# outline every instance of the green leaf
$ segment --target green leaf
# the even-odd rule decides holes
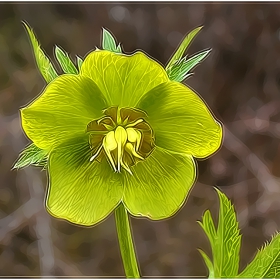
[[[116,42],[114,36],[107,30],[104,27],[103,29],[102,44],[102,48],[105,50],[111,51],[117,53],[122,53],[122,51],[120,45],[120,43],[117,47]]]
[[[238,276],[238,278],[280,278],[280,233],[277,233],[274,237],[273,235],[271,242],[262,247],[258,252],[255,257],[252,261]]]
[[[29,105],[21,110],[22,126],[26,134],[39,148],[49,150],[59,145],[68,139],[70,139],[76,135],[84,134],[88,123],[94,119],[102,116],[102,110],[108,107],[105,99],[98,87],[91,79],[79,75],[65,74],[56,78],[52,83],[48,84],[43,93]]]
[[[33,143],[32,143],[23,150],[20,154],[18,159],[15,164],[14,163],[13,169],[17,169],[29,166],[29,165],[33,165],[43,167],[44,169],[46,168],[47,160],[47,151],[43,150],[39,148]]]
[[[153,220],[163,219],[171,216],[177,212],[184,203],[196,178],[196,172],[194,160],[191,156],[172,153],[163,149],[156,147],[150,156],[146,158],[144,162],[131,167],[132,175],[125,173],[124,180],[125,191],[124,192],[123,203],[131,214],[135,216],[145,216]]]
[[[212,279],[213,277],[214,279],[214,269],[212,261],[211,261],[205,252],[199,249],[198,250],[202,256],[208,269],[209,274],[208,278]]]
[[[191,75],[189,72],[207,57],[208,54],[210,53],[211,49],[209,50],[203,51],[195,55],[187,60],[186,57],[185,57],[180,60],[179,60],[168,69],[167,68],[167,73],[170,79],[176,81],[180,82],[187,78],[187,77]]]
[[[120,45],[119,43],[116,49],[116,53],[122,53],[122,50]]]
[[[60,47],[56,46],[55,47],[55,54],[58,61],[61,67],[64,72],[64,73],[69,74],[78,74],[78,71],[76,67],[72,61],[71,60],[68,54],[63,50]]]
[[[239,230],[235,212],[233,206],[228,198],[223,193],[216,189],[218,194],[220,203],[219,212],[219,220],[217,230],[214,227],[213,220],[208,210],[204,214],[201,225],[209,239],[211,245],[213,258],[214,276],[216,278],[234,278],[238,274],[239,260],[239,256],[241,240],[241,236]]]
[[[90,53],[85,59],[81,68],[81,75],[88,77],[94,81],[107,99],[109,104],[114,105],[118,105],[121,107],[135,107],[140,98],[153,88],[162,83],[170,81],[163,67],[155,61],[151,59],[142,52],[137,52],[131,55],[117,54],[109,51],[97,50]]]
[[[184,53],[188,47],[191,43],[194,38],[202,28],[202,26],[200,27],[198,27],[193,30],[188,34],[187,35],[179,46],[176,52],[175,53],[171,58],[168,64],[167,63],[166,69],[168,69],[179,60],[182,58]]]
[[[92,162],[90,160],[92,153],[88,141],[88,135],[85,134],[79,137],[65,141],[61,146],[57,147],[50,153],[48,169],[49,171],[49,184],[48,195],[46,201],[46,207],[49,213],[55,217],[65,219],[73,223],[86,226],[91,226],[101,221],[105,218],[115,209],[122,199],[124,187],[121,181],[121,173],[115,173],[105,159],[100,163],[96,161]]]
[[[148,116],[147,120],[153,129],[156,135],[155,139],[156,145],[165,149],[181,153],[190,154],[197,158],[204,158],[211,155],[220,147],[222,140],[222,127],[216,120],[202,99],[196,93],[186,86],[178,82],[170,81],[159,85],[150,90],[140,101],[136,107],[145,111]]]
[[[202,218],[202,222],[198,221],[198,222],[203,229],[207,236],[210,242],[211,248],[214,248],[215,246],[217,232],[216,231],[212,217],[209,210],[206,210]]]
[[[217,231],[217,237],[215,246],[214,251],[214,265],[215,277],[221,277],[230,278],[234,277],[238,274],[239,262],[239,256],[241,241],[241,237],[236,216],[234,208],[229,199],[223,193],[216,189],[219,196],[220,205],[219,210],[219,221]]]
[[[77,63],[79,72],[80,72],[83,61],[79,56],[76,56],[77,59]]]
[[[32,44],[36,62],[40,71],[42,75],[46,81],[48,83],[55,79],[58,75],[52,64],[49,59],[44,53],[39,44],[32,30],[28,25],[27,23],[23,22],[23,24],[25,27],[27,31]]]

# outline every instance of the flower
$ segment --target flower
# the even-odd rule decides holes
[[[49,186],[46,201],[46,208],[53,216],[65,219],[76,224],[91,226],[104,219],[116,208],[119,203],[123,203],[127,210],[134,216],[145,216],[155,220],[162,219],[171,216],[182,206],[196,178],[196,167],[194,158],[204,158],[214,153],[220,146],[222,137],[222,129],[200,97],[188,87],[178,82],[169,79],[165,70],[161,65],[140,51],[130,55],[101,50],[96,50],[88,54],[83,63],[79,74],[65,74],[58,77],[48,84],[41,95],[25,108],[21,109],[22,125],[27,136],[40,148],[49,154],[48,166]]]

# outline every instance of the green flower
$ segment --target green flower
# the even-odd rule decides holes
[[[202,99],[188,87],[178,82],[170,80],[165,69],[159,64],[140,51],[130,55],[101,50],[97,50],[90,53],[85,59],[78,74],[66,74],[59,76],[47,85],[42,94],[29,105],[21,110],[22,124],[24,131],[36,146],[48,153],[49,188],[46,203],[47,209],[53,216],[65,219],[74,223],[89,226],[97,223],[106,218],[121,202],[133,216],[145,216],[155,220],[166,218],[174,214],[183,204],[196,178],[196,167],[194,158],[205,158],[214,153],[220,146],[222,137],[222,126],[216,121]]]

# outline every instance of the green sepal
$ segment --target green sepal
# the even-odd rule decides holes
[[[100,163],[96,161],[90,162],[92,154],[88,141],[88,135],[81,133],[81,135],[67,140],[59,146],[54,149],[50,152],[48,163],[49,181],[48,194],[46,200],[46,210],[55,217],[65,219],[73,223],[86,226],[93,226],[107,217],[117,206],[121,201],[123,195],[124,187],[121,181],[121,174],[113,171],[105,158]]]
[[[48,156],[47,155],[47,151],[39,148],[33,143],[29,145],[20,153],[19,157],[12,168],[13,169],[17,169],[26,167],[30,165],[34,165],[36,166],[43,167],[43,169],[46,169],[47,165]]]
[[[117,104],[121,107],[135,107],[137,103],[147,92],[163,82],[170,82],[170,81],[164,68],[158,63],[150,58],[145,54],[138,51],[131,55],[121,54],[117,54],[111,51],[105,50],[96,50],[87,55],[81,67],[80,75],[87,77],[96,83],[98,87],[108,101],[108,104],[116,105]]]
[[[213,277],[214,279],[214,269],[213,264],[209,257],[208,256],[203,250],[199,249],[198,250],[203,258],[206,265],[208,269],[208,274],[209,272],[208,278],[212,279]]]
[[[214,278],[232,278],[236,277],[238,273],[239,263],[239,256],[241,241],[241,237],[235,212],[233,206],[228,198],[223,193],[216,189],[219,197],[219,218],[218,225],[217,229],[215,229],[213,221],[209,211],[206,211],[203,216],[202,223],[200,223],[206,234],[209,239],[212,251],[214,272]]]
[[[81,75],[67,74],[63,74],[56,78],[54,81],[47,85],[42,94],[35,99],[32,103],[20,110],[21,114],[22,124],[23,129],[29,139],[36,144],[39,148],[49,150],[61,144],[68,139],[85,132],[88,123],[94,119],[102,116],[102,110],[108,107],[106,100],[95,83],[90,79]]]
[[[207,107],[205,103],[194,91],[183,84],[178,82],[169,80],[168,82],[159,84],[144,95],[136,106],[138,108],[146,112],[148,116],[147,120],[153,129],[156,136],[155,141],[156,145],[168,150],[191,155],[197,158],[204,158],[209,156],[218,150],[221,144],[223,131],[220,123],[216,121],[213,115]]]
[[[46,81],[48,83],[55,79],[58,75],[54,67],[49,59],[45,54],[41,48],[32,30],[28,25],[26,22],[22,22],[27,31],[32,44],[36,62],[39,69],[42,75]]]
[[[276,233],[272,238],[271,242],[266,244],[258,251],[255,257],[252,261],[238,276],[238,278],[276,278],[280,278],[280,233]]]
[[[76,67],[72,61],[71,60],[68,54],[63,50],[60,47],[56,46],[55,47],[55,54],[58,61],[61,67],[64,72],[64,73],[69,74],[78,74],[78,71]]]
[[[79,71],[80,72],[83,61],[82,58],[81,58],[78,56],[76,56],[78,69]]]
[[[188,196],[195,181],[196,175],[196,167],[192,156],[185,154],[173,153],[159,147],[156,147],[150,156],[145,159],[145,161],[131,167],[132,175],[124,172],[124,183],[125,189],[123,198],[123,202],[129,212],[134,216],[144,216],[154,220],[158,220],[167,218],[173,215],[182,207]]]
[[[105,50],[111,51],[117,53],[122,53],[121,47],[119,43],[118,47],[116,44],[116,41],[114,37],[109,31],[104,28],[103,27],[102,38],[102,48]]]
[[[184,80],[191,75],[190,71],[206,58],[211,51],[211,49],[209,50],[203,51],[195,55],[188,59],[185,57],[179,60],[169,68],[167,69],[167,73],[170,79],[175,81],[180,82]]]
[[[179,60],[182,58],[184,53],[193,40],[194,38],[203,27],[204,26],[201,26],[196,28],[186,35],[186,36],[182,42],[179,46],[177,50],[171,58],[169,62],[166,67],[166,69],[168,69]]]

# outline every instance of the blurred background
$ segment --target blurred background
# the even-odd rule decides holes
[[[212,186],[217,185],[234,202],[242,235],[240,266],[241,270],[250,262],[257,250],[276,230],[280,230],[280,19],[280,5],[276,3],[267,4],[189,3],[103,3],[42,4],[0,4],[0,276],[88,276],[123,277],[124,273],[116,233],[113,215],[97,226],[90,228],[82,228],[51,217],[45,212],[44,205],[46,182],[46,173],[37,168],[30,167],[19,171],[10,171],[20,151],[29,143],[22,131],[19,116],[19,109],[40,93],[45,84],[36,66],[28,37],[20,21],[26,20],[33,29],[42,47],[50,57],[54,60],[54,44],[60,45],[74,58],[76,54],[83,57],[96,46],[100,47],[101,27],[107,27],[122,44],[125,52],[130,53],[137,49],[141,49],[165,65],[186,33],[201,25],[205,26],[188,50],[189,56],[207,48],[213,49],[210,56],[194,70],[195,75],[185,81],[203,97],[217,118],[223,122],[225,134],[223,146],[213,157],[203,161],[198,161],[199,173],[197,181],[185,205],[174,217],[155,223],[146,219],[131,219],[137,253],[142,275],[153,277],[160,276],[207,277],[207,270],[197,248],[201,248],[211,255],[209,243],[198,223],[206,209],[210,209],[217,221],[218,198]]]

